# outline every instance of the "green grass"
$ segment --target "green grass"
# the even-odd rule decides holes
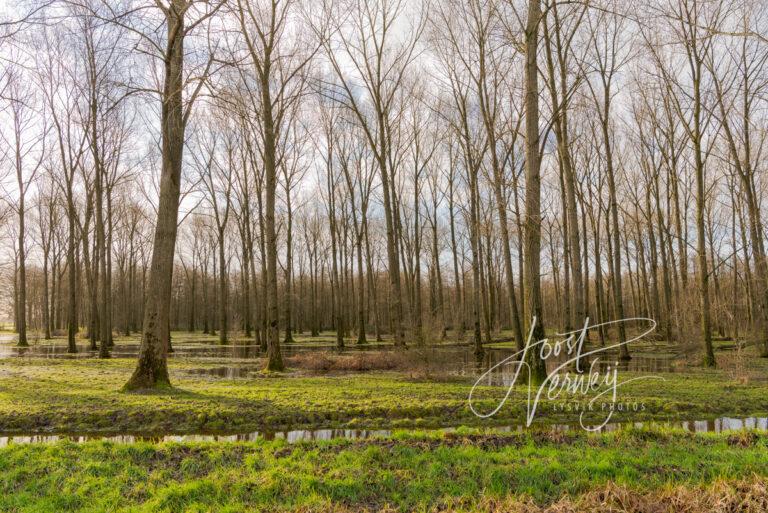
[[[194,512],[289,511],[346,513],[393,508],[398,511],[490,511],[489,501],[533,501],[541,505],[586,497],[602,499],[604,487],[619,486],[638,494],[658,494],[680,485],[691,500],[722,493],[715,483],[757,479],[757,487],[765,491],[768,480],[768,433],[697,434],[664,428],[628,429],[598,435],[576,430],[565,432],[532,430],[522,434],[497,433],[488,426],[524,423],[526,395],[524,389],[515,389],[497,416],[485,421],[474,416],[466,404],[473,377],[434,375],[416,370],[314,376],[299,368],[234,380],[191,374],[190,370],[236,364],[263,367],[263,359],[173,358],[168,361],[174,389],[153,393],[126,393],[119,391],[133,370],[134,359],[48,359],[23,357],[0,359],[0,432],[141,433],[242,432],[340,427],[393,429],[462,426],[456,433],[429,431],[399,431],[392,438],[355,441],[302,442],[291,446],[285,441],[123,444],[106,442],[13,445],[0,449],[0,512],[20,512]],[[636,381],[619,389],[619,401],[645,404],[644,411],[614,414],[613,420],[695,420],[720,416],[765,415],[768,409],[765,381],[743,377],[768,375],[768,360],[750,357],[743,361],[731,353],[719,357],[727,370],[684,368],[684,372],[660,375],[666,380]],[[579,414],[554,408],[554,402],[542,401],[536,422],[574,422]],[[507,390],[497,387],[481,387],[475,392],[482,408],[491,409]],[[621,371],[620,382],[639,375]],[[524,511],[506,506],[495,511]]]
[[[472,377],[432,380],[406,373],[386,372],[315,376],[296,371],[283,374],[263,374],[253,378],[230,380],[190,374],[192,368],[216,367],[233,360],[214,359],[198,361],[173,358],[169,363],[174,388],[169,391],[146,394],[120,392],[133,369],[134,361],[127,359],[97,360],[11,358],[0,360],[0,432],[34,432],[49,431],[72,432],[102,431],[119,432],[237,432],[325,427],[376,428],[399,427],[432,427],[467,424],[481,425],[519,424],[525,421],[526,396],[524,389],[515,389],[501,411],[489,420],[477,419],[468,407],[467,398],[473,381]],[[742,383],[730,378],[726,372],[700,370],[664,375],[665,381],[636,381],[619,389],[619,401],[643,403],[646,408],[642,412],[616,413],[612,420],[674,419],[697,420],[724,414],[735,416],[768,413],[768,398],[765,383]],[[554,403],[542,401],[536,417],[538,422],[574,422],[579,414],[555,409]],[[479,387],[476,392],[479,407],[490,410],[502,397],[506,390],[498,387]],[[239,363],[260,366],[263,361],[250,359]],[[630,373],[620,373],[620,381],[638,375]]]
[[[669,430],[630,430],[600,435],[588,435],[581,432],[567,435],[503,434],[465,430],[457,434],[407,433],[390,440],[305,442],[291,446],[283,441],[239,443],[140,443],[125,445],[103,442],[20,445],[0,449],[0,512],[97,512],[108,511],[155,512],[326,511],[346,507],[348,511],[376,510],[388,505],[403,511],[423,511],[452,504],[462,504],[462,510],[477,510],[485,499],[530,497],[540,504],[548,504],[564,496],[575,497],[614,482],[640,492],[652,492],[674,485],[696,487],[719,479],[736,480],[768,474],[768,438],[764,435],[744,433],[736,435],[701,435]]]

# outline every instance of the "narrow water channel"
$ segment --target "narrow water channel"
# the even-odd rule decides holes
[[[391,436],[394,430],[326,429],[315,430],[263,431],[229,434],[159,434],[155,435],[129,434],[74,434],[70,433],[54,434],[0,434],[0,448],[13,444],[28,444],[53,443],[66,440],[77,443],[100,440],[126,444],[144,441],[153,442],[228,442],[284,439],[289,443],[316,440],[328,440],[340,438],[358,440]],[[623,429],[647,427],[674,427],[697,433],[755,430],[768,433],[768,417],[757,416],[741,418],[723,417],[705,420],[610,423],[602,428],[600,432],[611,432]],[[495,427],[490,429],[501,432],[523,432],[527,430],[536,430],[542,432],[564,432],[581,430],[579,426],[572,424],[547,424],[527,428],[522,425],[514,425]],[[454,431],[453,426],[436,430],[444,432]]]

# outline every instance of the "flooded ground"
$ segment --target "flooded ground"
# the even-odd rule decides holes
[[[426,350],[420,349],[413,352],[414,361],[431,362],[433,367],[438,367],[447,374],[477,379],[481,377],[480,384],[490,386],[509,386],[513,381],[518,363],[513,349],[488,348],[480,359],[476,357],[472,348],[466,347],[440,347]],[[604,373],[614,368],[623,371],[658,373],[676,372],[675,360],[672,355],[636,355],[629,361],[618,361],[617,354],[609,353],[584,358],[581,363],[581,370]],[[226,379],[244,379],[256,377],[263,369],[261,365],[234,363],[229,365],[192,369],[186,372],[192,375],[210,376]],[[289,357],[300,352],[319,351],[331,351],[335,354],[349,355],[365,351],[374,351],[382,349],[368,348],[364,349],[356,348],[340,350],[314,347],[310,348],[296,348],[290,346],[282,348],[284,355]],[[563,364],[567,360],[563,357],[557,360],[548,361],[548,370],[552,371]],[[575,371],[575,364],[568,364],[563,370]]]
[[[491,370],[482,380],[481,384],[492,386],[508,386],[512,382],[516,369],[516,349],[505,347],[487,347],[483,356],[478,358],[475,354],[472,346],[465,344],[445,343],[427,348],[410,347],[406,354],[413,357],[414,361],[428,361],[445,373],[476,378]],[[174,351],[169,358],[199,359],[202,363],[212,359],[225,360],[224,364],[187,371],[191,375],[211,376],[226,379],[239,379],[252,377],[261,370],[260,364],[246,365],[241,360],[257,359],[265,356],[259,345],[248,343],[222,345],[180,338],[173,340]],[[676,372],[675,355],[668,353],[656,355],[649,353],[636,353],[628,363],[619,361],[615,352],[583,357],[581,364],[583,369],[603,373],[614,367],[624,371],[659,373]],[[58,359],[63,358],[89,359],[98,357],[98,351],[90,350],[88,341],[77,344],[77,353],[68,353],[66,345],[62,340],[50,341],[38,341],[25,348],[16,347],[10,335],[0,337],[0,358],[21,358],[25,357]],[[367,352],[392,351],[393,345],[385,343],[371,343],[364,345],[351,345],[338,350],[332,340],[321,338],[304,340],[290,344],[285,344],[280,348],[286,357],[306,352],[321,351],[336,354],[351,355]],[[113,358],[135,358],[138,354],[139,342],[120,341],[110,350]],[[547,364],[550,371],[561,365],[570,357],[563,355],[558,358],[549,358]],[[569,364],[566,369],[575,370],[575,364]],[[226,365],[227,359],[232,359],[232,365]]]
[[[284,439],[290,443],[306,440],[359,439],[391,436],[391,430],[315,429],[310,430],[265,431],[219,434],[200,433],[196,434],[161,433],[153,435],[139,434],[101,434],[67,433],[32,434],[0,433],[0,447],[11,444],[46,443],[68,440],[79,443],[94,440],[105,440],[117,443],[133,443],[138,441],[167,442],[200,441],[243,441]],[[423,348],[411,347],[399,356],[406,355],[408,361],[423,362],[448,374],[473,380],[480,378],[480,385],[508,387],[512,382],[517,368],[516,349],[508,347],[487,347],[481,358],[476,356],[470,344],[445,344]],[[245,343],[222,345],[212,342],[179,337],[174,339],[174,351],[170,358],[184,358],[186,363],[199,361],[199,367],[182,370],[186,375],[216,380],[255,379],[262,371],[264,354],[258,345]],[[616,353],[603,353],[582,358],[581,363],[583,370],[604,373],[615,368],[622,371],[668,373],[677,371],[676,356],[666,346],[658,349],[659,353],[635,351],[630,361],[620,362]],[[643,423],[610,423],[600,430],[607,431],[646,426],[675,427],[699,433],[749,429],[768,432],[768,417],[757,415],[748,417],[723,417],[712,419],[694,419],[686,421],[658,421]],[[78,354],[68,354],[62,339],[51,342],[39,341],[27,348],[16,348],[12,336],[0,335],[0,358],[97,358],[97,352],[89,350],[87,341],[78,345]],[[319,350],[326,355],[357,355],[371,353],[395,354],[390,343],[374,343],[363,346],[351,345],[341,350],[335,349],[334,340],[322,339],[305,339],[282,347],[284,355],[289,358]],[[529,429],[552,431],[581,430],[580,426],[569,424],[539,424],[529,428],[522,425],[512,425],[492,428],[499,431],[520,432]],[[134,358],[138,354],[138,341],[122,340],[112,350],[112,356],[118,358]],[[548,360],[549,372],[566,363],[570,356],[563,355]],[[570,362],[561,370],[574,372],[575,364]],[[455,427],[445,426],[442,431],[451,431]]]
[[[506,349],[488,348],[481,358],[477,358],[472,351],[467,350],[462,353],[462,364],[458,370],[459,374],[481,378],[479,384],[490,386],[508,386],[512,384],[518,365],[515,349]],[[598,372],[602,374],[613,368],[623,371],[657,373],[667,373],[676,371],[675,356],[671,354],[653,355],[647,353],[634,355],[630,361],[620,361],[616,352],[608,352],[581,358],[580,369],[586,372]],[[547,360],[548,371],[552,372],[559,368],[563,371],[570,370],[575,372],[576,368],[575,362],[565,365],[571,356],[562,355],[558,358],[552,357]]]
[[[255,344],[236,344],[226,345],[177,342],[173,341],[174,351],[168,356],[183,358],[235,358],[239,359],[264,357],[264,353],[260,351],[260,346]],[[19,357],[54,358],[98,358],[98,350],[92,350],[88,343],[77,343],[77,352],[73,354],[67,351],[67,346],[61,342],[49,343],[40,342],[29,347],[19,347],[8,344],[0,344],[0,358]],[[111,356],[117,358],[133,358],[138,357],[139,343],[121,342],[114,346],[110,351]],[[282,348],[288,352],[308,350],[333,349],[333,345],[303,344],[297,344]],[[371,345],[370,349],[381,349],[392,346]]]
[[[265,357],[265,353],[261,349],[253,340],[239,340],[223,345],[219,344],[212,335],[200,340],[199,333],[188,337],[176,334],[172,339],[173,350],[169,354],[169,358],[223,358],[244,359]],[[28,347],[17,347],[16,342],[16,335],[5,333],[0,335],[0,358],[31,357],[37,358],[68,359],[75,358],[79,359],[98,358],[99,349],[91,349],[90,344],[87,340],[78,340],[76,345],[77,353],[69,353],[66,341],[60,338],[52,340],[33,340]],[[324,336],[319,337],[303,337],[295,342],[281,345],[283,353],[290,354],[306,351],[337,351],[335,339]],[[111,356],[115,358],[134,358],[138,356],[139,341],[136,337],[128,340],[118,340],[110,350]],[[370,342],[364,345],[349,344],[341,351],[345,352],[389,350],[393,349],[393,344],[384,342]],[[458,344],[445,343],[445,347],[455,346]]]
[[[16,434],[0,435],[0,447],[16,444],[28,444],[53,443],[64,440],[79,443],[102,440],[111,442],[128,444],[144,441],[156,443],[163,442],[251,441],[284,439],[289,443],[316,440],[329,440],[341,438],[356,440],[392,436],[393,430],[320,429],[267,432],[254,432],[230,434],[174,434],[144,435],[122,434],[117,435],[81,434]],[[764,432],[768,431],[768,417],[749,417],[741,418],[722,417],[706,420],[608,423],[599,432],[611,432],[623,429],[649,427],[674,427],[697,433],[719,433],[729,431],[754,430]],[[520,425],[493,427],[493,430],[504,432],[522,432],[529,430],[556,432],[564,432],[581,429],[579,425],[567,424],[551,424],[547,425],[535,425],[530,428]],[[437,430],[444,432],[456,431],[452,426]]]

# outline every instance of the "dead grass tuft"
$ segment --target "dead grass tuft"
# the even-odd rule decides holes
[[[751,447],[757,444],[760,439],[759,435],[757,433],[749,431],[743,431],[734,433],[728,436],[727,443],[731,446],[744,448]]]
[[[652,492],[642,492],[611,483],[599,489],[574,498],[564,497],[549,505],[537,505],[532,499],[511,496],[500,498],[484,498],[478,502],[464,498],[446,500],[444,504],[426,510],[432,513],[711,513],[768,513],[768,478],[756,475],[751,478],[739,481],[720,480],[706,487],[677,486]],[[375,508],[351,508],[337,503],[326,507],[298,509],[298,513],[394,513],[404,513],[408,511],[386,506]]]
[[[288,366],[319,374],[339,372],[396,371],[406,374],[409,378],[419,380],[424,379],[437,380],[452,379],[450,370],[456,367],[456,357],[454,353],[435,350],[428,346],[424,347],[411,347],[405,350],[371,351],[362,351],[351,353],[335,353],[331,351],[310,351],[292,356],[287,359]]]
[[[403,368],[405,361],[403,354],[393,351],[368,351],[351,354],[334,354],[330,352],[309,351],[304,353],[300,353],[287,359],[288,365],[294,367],[318,373],[339,372],[359,372],[379,370],[391,370]]]

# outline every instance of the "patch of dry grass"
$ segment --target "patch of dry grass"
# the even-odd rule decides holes
[[[296,354],[286,359],[288,366],[318,373],[341,372],[360,372],[378,370],[388,370],[401,369],[407,360],[402,353],[391,351],[362,352],[351,354],[336,354],[324,351],[312,351]]]
[[[460,501],[431,508],[428,513],[656,513],[768,513],[768,479],[758,476],[746,479],[737,481],[719,480],[707,487],[677,486],[651,492],[639,492],[628,487],[611,483],[578,497],[564,497],[552,504],[544,506],[536,504],[532,499],[512,496],[480,500],[480,504],[470,505]],[[351,509],[345,506],[335,504],[320,508],[311,507],[297,509],[295,513],[403,513],[403,510],[387,506],[375,509],[359,508]]]
[[[286,359],[288,367],[300,369],[315,374],[381,371],[398,371],[406,374],[412,378],[447,378],[450,374],[450,370],[455,368],[451,353],[419,348],[411,348],[403,351],[394,350],[384,351],[361,351],[353,353],[335,353],[331,351],[314,351],[296,354]]]

